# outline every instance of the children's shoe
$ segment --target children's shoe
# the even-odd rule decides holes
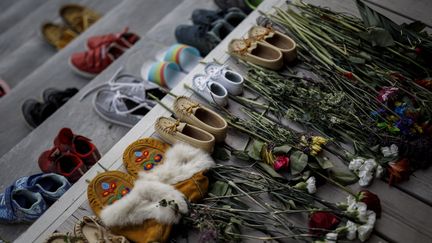
[[[63,48],[69,44],[72,40],[78,36],[78,33],[77,33],[70,28],[69,27],[56,24],[52,23],[44,23],[41,28],[41,32],[43,37],[47,42],[58,50],[62,49]]]
[[[54,146],[59,149],[61,153],[71,152],[73,154],[79,157],[83,162],[86,166],[90,167],[96,163],[100,159],[101,155],[96,147],[89,138],[79,135],[74,134],[71,129],[67,128],[62,128],[54,140]]]
[[[232,8],[230,12],[229,10],[227,14],[226,13],[223,19],[230,25],[234,28],[240,24],[247,16],[244,12],[237,8]]]
[[[38,163],[41,170],[46,173],[55,173],[63,176],[67,178],[69,182],[73,183],[79,180],[80,177],[87,171],[87,167],[78,156],[69,152],[65,153],[61,153],[58,148],[53,148],[42,153],[39,158]]]
[[[280,49],[266,43],[258,41],[258,42],[252,39],[233,39],[229,44],[228,48],[229,54],[245,61],[247,61],[260,66],[274,70],[280,70],[283,66],[283,55]]]
[[[54,233],[49,236],[43,243],[85,243],[89,243],[84,238],[76,236],[68,232],[66,233]]]
[[[246,0],[214,0],[215,3],[219,8],[223,10],[227,10],[231,8],[238,8],[242,10],[246,13],[250,13],[253,9],[248,6],[245,1]]]
[[[63,105],[78,92],[78,89],[74,88],[68,88],[64,90],[59,90],[55,88],[48,88],[43,91],[42,96],[45,103],[49,102],[53,104],[58,108],[59,108]]]
[[[206,56],[209,52],[219,44],[221,40],[217,35],[208,33],[210,28],[202,25],[178,25],[175,31],[175,35],[177,42],[195,47],[197,48],[202,56]]]
[[[192,22],[196,25],[204,25],[209,26],[213,24],[216,21],[220,19],[226,19],[224,20],[230,19],[234,20],[234,16],[243,16],[243,19],[248,15],[244,14],[242,10],[236,7],[228,9],[225,11],[222,10],[218,11],[203,9],[197,9],[192,12]],[[241,15],[230,15],[234,13],[239,14]],[[231,25],[234,27],[237,25]]]
[[[93,78],[107,68],[111,63],[122,55],[122,54],[128,49],[114,42],[109,45],[105,46],[101,46],[94,49],[89,50],[85,52],[75,53],[69,58],[69,63],[73,71],[82,76],[88,78]]]
[[[216,104],[220,106],[226,106],[228,103],[228,92],[225,87],[218,83],[212,80],[210,76],[198,74],[193,77],[192,83],[193,89],[199,93],[202,97],[203,98],[212,103]]]
[[[284,34],[278,31],[273,29],[260,26],[253,26],[249,31],[249,37],[254,39],[258,41],[262,41],[279,49],[283,54],[285,61],[290,62],[294,61],[296,59],[297,55],[296,43],[291,38]]]
[[[57,106],[54,104],[50,102],[44,103],[42,103],[34,99],[28,99],[22,104],[21,108],[24,118],[26,122],[30,127],[35,128],[41,124],[50,116],[57,110]]]
[[[229,68],[225,65],[220,65],[213,62],[206,65],[205,70],[206,74],[211,77],[212,80],[217,82],[223,85],[231,95],[239,95],[243,92],[243,88],[244,78],[238,73],[228,69]]]
[[[133,127],[137,123],[155,106],[155,102],[147,99],[143,99],[135,97],[122,94],[118,91],[105,90],[101,90],[97,92],[93,101],[93,105],[95,110],[98,115],[109,122],[120,125],[128,127]]]
[[[47,203],[52,203],[59,199],[71,186],[71,185],[66,178],[60,175],[52,173],[40,173],[30,176],[26,176],[19,179],[15,182],[15,187],[21,189],[26,189],[30,191],[40,193]]]
[[[161,136],[161,138],[171,144],[173,144],[179,141],[187,143],[195,147],[202,149],[208,153],[212,153],[214,148],[215,142],[215,137],[208,132],[191,124],[183,123],[172,118],[161,117],[157,119],[155,125],[155,129],[157,133]]]
[[[10,92],[10,88],[8,84],[3,80],[0,80],[0,97],[4,96],[5,95]]]
[[[102,46],[112,44],[110,43],[116,42],[121,46],[127,48],[129,48],[133,46],[140,38],[137,34],[130,32],[128,32],[129,28],[125,28],[122,32],[117,33],[113,33],[91,37],[87,40],[86,45],[87,45],[87,49],[95,49]]]
[[[101,15],[91,9],[81,5],[77,4],[65,4],[59,9],[59,14],[64,22],[77,33],[82,33],[87,29],[99,19],[101,18]]]
[[[228,124],[220,115],[206,107],[199,104],[184,96],[179,96],[175,101],[173,106],[176,116],[182,121],[200,128],[214,135],[216,142],[221,142],[225,139],[227,132]]]
[[[111,232],[103,223],[100,219],[95,216],[87,217],[89,216],[84,216],[80,221],[75,224],[74,230],[75,236],[81,239],[85,239],[85,242],[93,242],[116,243],[129,243],[129,241],[123,236],[116,235]]]
[[[0,194],[0,222],[5,223],[13,223],[28,222],[32,222],[39,218],[47,209],[47,205],[40,193],[30,191],[26,189],[20,188],[22,189],[17,188],[12,185],[6,188],[5,192]]]

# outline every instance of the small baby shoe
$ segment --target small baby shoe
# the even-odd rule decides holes
[[[179,96],[175,101],[173,106],[176,116],[182,121],[200,128],[212,134],[215,138],[217,142],[221,142],[225,139],[227,132],[228,124],[220,115],[208,108],[193,101],[189,98],[184,96]]]
[[[54,173],[41,173],[30,176],[26,176],[19,179],[15,182],[15,187],[21,189],[25,189],[29,190],[33,192],[39,192],[46,201],[48,203],[52,203],[59,199],[71,186],[71,185],[65,177]]]
[[[243,88],[244,78],[238,73],[228,69],[226,65],[220,65],[213,62],[206,65],[205,70],[206,74],[211,77],[212,80],[222,84],[230,94],[235,95],[239,95],[243,92]]]
[[[198,74],[193,77],[193,88],[204,98],[210,102],[214,103],[221,106],[226,106],[228,103],[228,92],[226,88],[222,85],[212,80],[211,80],[210,76],[209,76]]]
[[[40,193],[30,191],[26,189],[22,189],[17,188],[12,185],[6,188],[5,192],[0,194],[0,222],[5,223],[13,223],[28,222],[32,222],[39,218],[47,209],[47,205],[45,201]]]

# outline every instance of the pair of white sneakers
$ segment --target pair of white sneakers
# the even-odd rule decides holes
[[[198,92],[206,99],[210,102],[214,103],[221,106],[226,106],[228,103],[228,94],[235,95],[239,95],[243,93],[243,88],[244,78],[238,73],[229,69],[226,65],[221,65],[213,62],[206,65],[205,70],[205,74],[198,74],[193,77],[193,88]]]

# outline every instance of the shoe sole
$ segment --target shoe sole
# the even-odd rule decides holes
[[[24,105],[24,101],[21,105],[21,113],[22,117],[25,122],[26,126],[32,130],[36,129],[38,126],[33,127],[27,120],[25,117],[22,107]]]
[[[95,78],[98,74],[95,74],[82,71],[77,68],[72,64],[71,59],[70,57],[68,60],[68,64],[73,71],[80,76],[91,79]]]

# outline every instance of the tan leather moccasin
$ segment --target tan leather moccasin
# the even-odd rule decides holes
[[[214,135],[216,142],[221,142],[225,139],[227,132],[228,125],[226,121],[218,114],[210,109],[202,105],[195,102],[189,98],[184,96],[179,96],[174,103],[174,111],[177,117],[182,121],[195,126],[204,130]]]
[[[202,149],[207,152],[212,153],[214,148],[215,142],[215,137],[210,133],[204,130],[193,125],[181,122],[172,118],[161,117],[156,120],[155,127],[156,132],[160,135],[162,139],[171,144],[173,144],[179,141],[187,143],[195,147]]]
[[[274,70],[280,70],[283,66],[283,55],[281,51],[277,48],[264,42],[256,41],[253,39],[233,39],[228,46],[228,50],[231,55],[248,62],[268,68]]]
[[[280,32],[273,29],[260,26],[255,26],[250,29],[248,33],[250,38],[252,38],[258,41],[264,42],[277,48],[283,53],[284,58],[286,62],[290,62],[294,61],[297,57],[297,50],[295,41],[286,35]]]

